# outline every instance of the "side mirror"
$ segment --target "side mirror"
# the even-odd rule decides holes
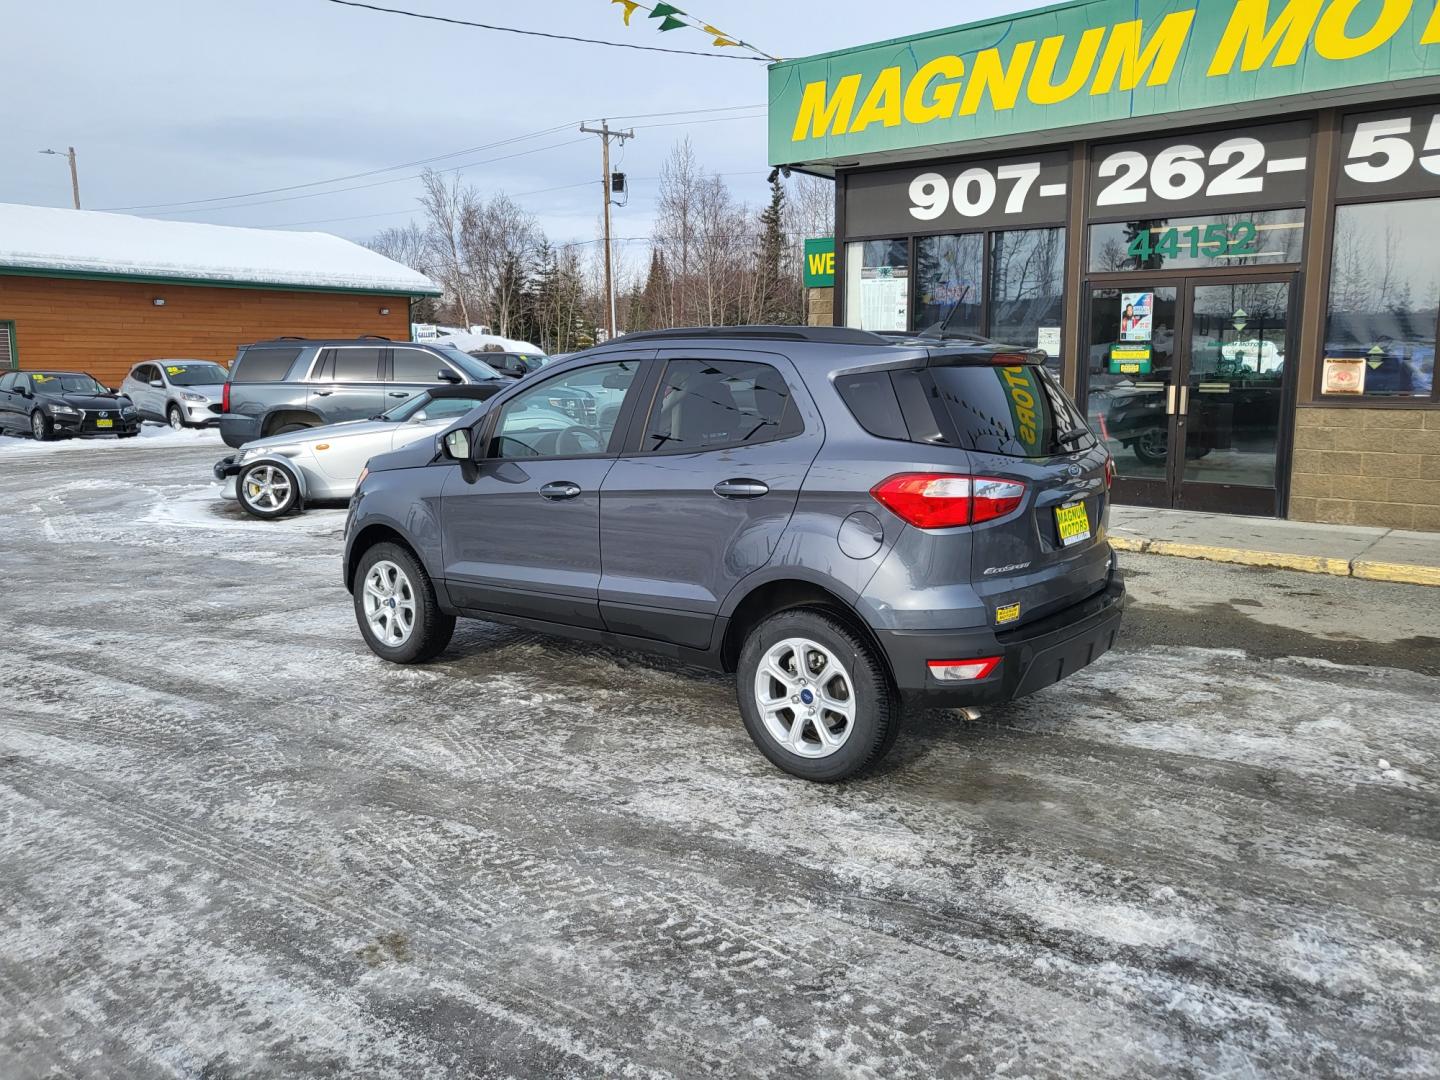
[[[442,440],[443,452],[446,457],[456,461],[467,462],[471,460],[471,449],[469,433],[467,429],[462,428],[447,433]]]
[[[459,384],[461,380],[460,376],[453,371],[448,369],[443,369],[437,372],[437,380],[442,382],[454,384]]]
[[[163,381],[156,379],[149,381],[149,386],[158,389],[163,389],[164,385]]]

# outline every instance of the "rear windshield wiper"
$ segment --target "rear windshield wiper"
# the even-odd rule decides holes
[[[1068,429],[1068,430],[1058,433],[1056,437],[1057,443],[1062,444],[1073,442],[1085,435],[1090,433],[1088,427],[1082,425]]]

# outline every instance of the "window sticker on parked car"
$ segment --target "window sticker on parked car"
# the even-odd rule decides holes
[[[1020,617],[1021,605],[1017,603],[997,608],[995,614],[995,620],[997,624],[1003,624],[1016,621]]]
[[[33,382],[42,383],[52,381],[54,377],[52,376],[41,374],[35,374],[31,376]]]
[[[186,369],[184,366],[170,365],[166,367],[166,373],[173,375],[185,373]]]

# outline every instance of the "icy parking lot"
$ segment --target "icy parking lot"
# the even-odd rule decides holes
[[[839,787],[811,786],[775,771],[749,744],[724,677],[470,622],[436,664],[403,670],[375,660],[360,641],[338,572],[342,510],[256,523],[218,499],[208,469],[225,450],[212,433],[51,448],[0,438],[4,580],[0,626],[0,1077],[539,1076],[1436,1076],[1440,1058],[1440,591],[1141,556],[1124,558],[1132,598],[1120,647],[1074,679],[969,724],[946,712],[913,717],[880,775]]]

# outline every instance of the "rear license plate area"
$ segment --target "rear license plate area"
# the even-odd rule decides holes
[[[1091,538],[1092,533],[1086,503],[1081,501],[1054,508],[1059,539],[1062,546],[1067,547]]]

